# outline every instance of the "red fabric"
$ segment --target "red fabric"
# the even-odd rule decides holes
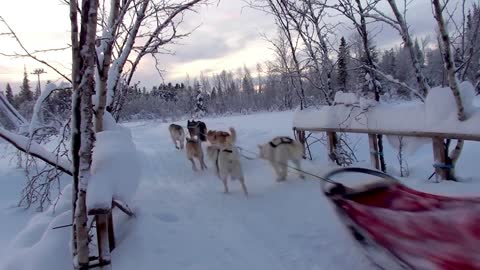
[[[334,198],[335,202],[351,220],[367,232],[372,239],[395,255],[414,269],[430,269],[449,270],[458,269],[467,270],[480,269],[480,198],[454,198],[429,194],[413,190],[402,185],[398,184],[387,188],[383,188],[344,198]]]

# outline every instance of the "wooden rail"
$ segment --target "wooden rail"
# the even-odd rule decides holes
[[[453,133],[439,132],[408,131],[399,131],[368,129],[341,128],[314,128],[294,127],[294,130],[300,131],[317,132],[334,132],[353,133],[370,134],[377,135],[375,134],[390,135],[408,137],[412,137],[433,138],[435,137],[447,139],[460,139],[474,141],[480,141],[480,134]]]
[[[323,128],[319,127],[315,128],[299,127],[294,127],[293,129],[295,134],[309,132],[325,132],[327,136],[327,148],[328,156],[331,161],[335,162],[335,152],[338,143],[336,132],[349,133],[368,134],[370,153],[370,158],[372,166],[377,169],[380,169],[380,156],[384,154],[379,151],[378,142],[375,135],[387,135],[403,137],[411,137],[428,138],[432,139],[433,157],[435,164],[433,164],[437,180],[448,180],[452,174],[453,169],[454,169],[448,156],[448,152],[446,148],[445,139],[451,139],[475,141],[480,141],[480,134],[451,133],[441,132],[434,132],[430,131],[426,132],[422,131],[400,131],[368,129],[344,128]]]

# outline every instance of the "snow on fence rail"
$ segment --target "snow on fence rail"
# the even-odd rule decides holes
[[[405,137],[430,138],[433,144],[434,164],[437,179],[447,179],[453,167],[448,161],[448,154],[445,147],[444,139],[452,139],[476,141],[480,141],[480,108],[474,106],[473,102],[475,98],[474,89],[469,82],[460,83],[462,100],[468,118],[464,121],[458,121],[456,117],[456,107],[450,88],[432,88],[427,97],[425,103],[415,103],[395,105],[389,104],[377,104],[364,100],[358,100],[341,92],[335,96],[335,106],[324,106],[317,110],[302,110],[295,113],[293,121],[293,130],[299,135],[305,132],[326,132],[328,139],[328,150],[329,158],[333,161],[337,145],[336,132],[368,134],[372,164],[375,168],[380,169],[379,157],[384,154],[379,152],[376,135],[387,135]]]

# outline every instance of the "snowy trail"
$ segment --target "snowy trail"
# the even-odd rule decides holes
[[[148,269],[160,266],[165,269],[353,269],[371,269],[370,265],[355,246],[338,222],[329,204],[321,195],[318,182],[311,179],[303,181],[292,173],[286,183],[275,183],[271,169],[264,161],[252,161],[242,160],[250,195],[248,199],[244,197],[238,182],[230,182],[231,195],[223,195],[221,183],[210,170],[203,172],[193,172],[184,152],[176,150],[171,143],[167,128],[168,124],[152,122],[131,127],[137,148],[142,155],[143,173],[135,205],[138,216],[134,221],[129,221],[119,229],[119,248],[113,252],[114,269]],[[273,120],[271,114],[262,114],[206,120],[207,127],[213,129],[220,128],[225,130],[233,125],[238,131],[238,144],[254,151],[257,144],[264,142],[276,135],[291,135],[291,130],[285,121],[290,121],[291,113],[276,113]]]

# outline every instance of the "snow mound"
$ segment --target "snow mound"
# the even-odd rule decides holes
[[[140,165],[136,148],[129,130],[116,124],[109,114],[105,114],[105,126],[106,130],[96,134],[96,142],[93,150],[91,174],[87,190],[87,210],[109,208],[113,199],[117,199],[128,204],[132,198],[137,189],[140,176]]]
[[[456,105],[453,94],[450,88],[446,87],[437,87],[430,89],[425,102],[426,114],[426,121],[431,125],[436,125],[448,119],[451,120],[455,119],[457,115]],[[463,82],[459,85],[460,89],[460,94],[467,118],[473,115],[476,109],[473,103],[475,92],[473,85],[469,82]]]
[[[334,100],[334,104],[352,105],[358,103],[358,100],[355,94],[356,93],[345,93],[342,91],[337,91],[335,94]]]

